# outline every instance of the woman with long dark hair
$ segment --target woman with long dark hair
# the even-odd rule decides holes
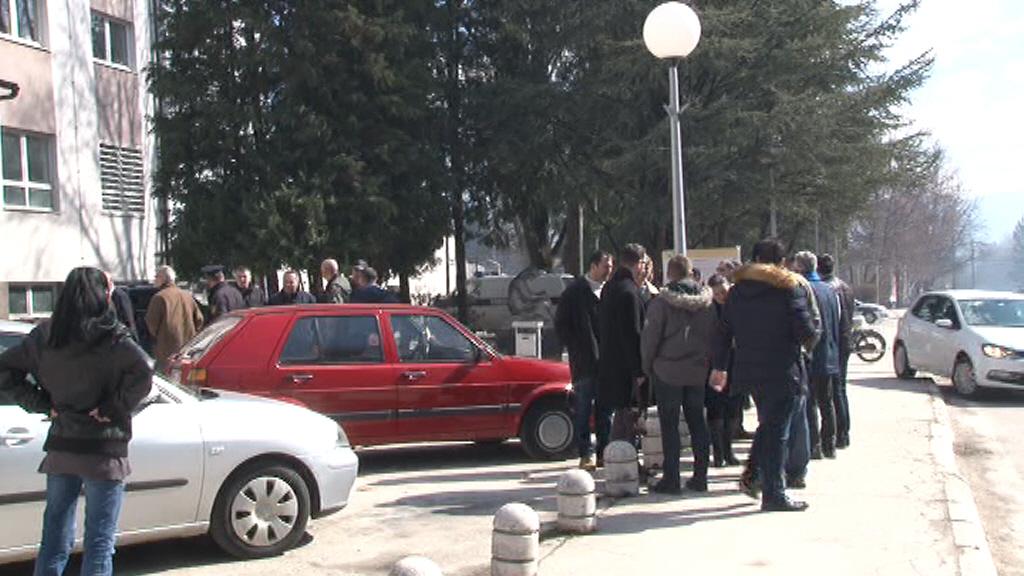
[[[111,575],[114,540],[126,476],[130,473],[127,455],[133,409],[150,393],[152,372],[148,358],[117,319],[110,302],[112,283],[103,271],[89,267],[72,269],[65,281],[51,319],[37,326],[20,344],[0,354],[0,391],[29,412],[49,414],[52,418],[39,471],[47,475],[46,500],[41,544],[35,567],[35,576],[62,574],[74,545],[76,503],[83,488],[86,500],[82,574]]]

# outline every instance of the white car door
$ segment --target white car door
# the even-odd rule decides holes
[[[158,402],[146,405],[133,419],[133,438],[129,446],[129,456],[132,472],[126,482],[125,495],[119,526],[121,533],[134,532],[182,525],[195,522],[202,489],[204,448],[196,400],[189,397],[178,397],[161,390]]]
[[[905,319],[907,330],[906,338],[904,343],[910,365],[918,370],[931,371],[929,352],[929,348],[933,333],[936,328],[932,322],[932,314],[936,300],[936,296],[928,295],[919,300]]]
[[[37,545],[40,539],[45,498],[45,477],[36,471],[43,457],[42,447],[50,424],[44,415],[29,413],[0,396],[0,476],[0,517],[4,526],[0,533],[0,550],[10,550]]]
[[[943,296],[938,298],[935,321],[948,320],[952,323],[952,327],[946,328],[933,325],[934,333],[929,351],[930,360],[932,367],[929,371],[937,375],[947,377],[951,376],[957,353],[960,351],[960,343],[963,325],[957,312],[955,304],[951,298]]]

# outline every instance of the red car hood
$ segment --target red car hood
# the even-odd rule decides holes
[[[571,377],[569,367],[567,363],[517,357],[505,356],[495,360],[504,368],[509,371],[514,380],[518,381],[549,382],[563,384],[571,382]]]

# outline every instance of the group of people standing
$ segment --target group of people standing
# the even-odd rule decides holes
[[[677,429],[681,413],[690,431],[694,460],[692,476],[684,483],[687,490],[707,492],[708,466],[740,465],[732,449],[732,440],[742,429],[743,405],[751,394],[757,409],[759,424],[739,486],[746,494],[761,498],[764,511],[800,511],[808,505],[788,498],[786,488],[804,488],[809,459],[835,458],[837,448],[849,447],[849,410],[845,387],[854,301],[851,289],[834,275],[834,258],[801,251],[787,261],[782,243],[768,238],[754,245],[751,263],[723,262],[705,283],[685,256],[677,255],[667,262],[665,285],[659,290],[651,284],[652,262],[641,245],[626,244],[616,263],[610,253],[596,252],[590,259],[588,272],[573,282],[562,295],[554,324],[568,350],[576,400],[575,412],[580,468],[591,470],[602,466],[603,449],[611,440],[637,441],[638,423],[653,400],[663,432]],[[655,493],[681,493],[679,434],[662,433],[664,460],[662,478],[651,488]],[[596,447],[591,440],[591,417],[595,425]]]
[[[320,265],[320,273],[325,283],[323,291],[316,296],[303,289],[299,272],[293,269],[283,272],[281,290],[267,298],[261,288],[253,282],[253,275],[249,268],[243,266],[233,269],[234,283],[227,281],[225,267],[218,265],[205,266],[202,271],[207,287],[209,317],[205,318],[190,293],[177,287],[175,270],[169,266],[159,266],[155,271],[154,284],[159,290],[150,301],[146,314],[147,328],[154,341],[153,352],[157,371],[165,371],[170,358],[207,323],[211,323],[222,315],[233,310],[265,306],[277,306],[320,303],[391,303],[399,301],[394,294],[377,285],[378,273],[363,260],[359,260],[352,268],[348,277],[341,274],[338,261],[326,258]]]

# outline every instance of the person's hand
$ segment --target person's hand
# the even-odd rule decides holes
[[[110,419],[101,415],[99,411],[98,407],[91,410],[88,415],[98,422],[103,423],[109,423]]]
[[[49,413],[49,418],[52,420],[57,418],[58,414],[56,410],[51,408],[50,412]]]
[[[722,392],[726,388],[728,375],[726,371],[718,370],[712,370],[709,381],[711,388],[718,392]]]

